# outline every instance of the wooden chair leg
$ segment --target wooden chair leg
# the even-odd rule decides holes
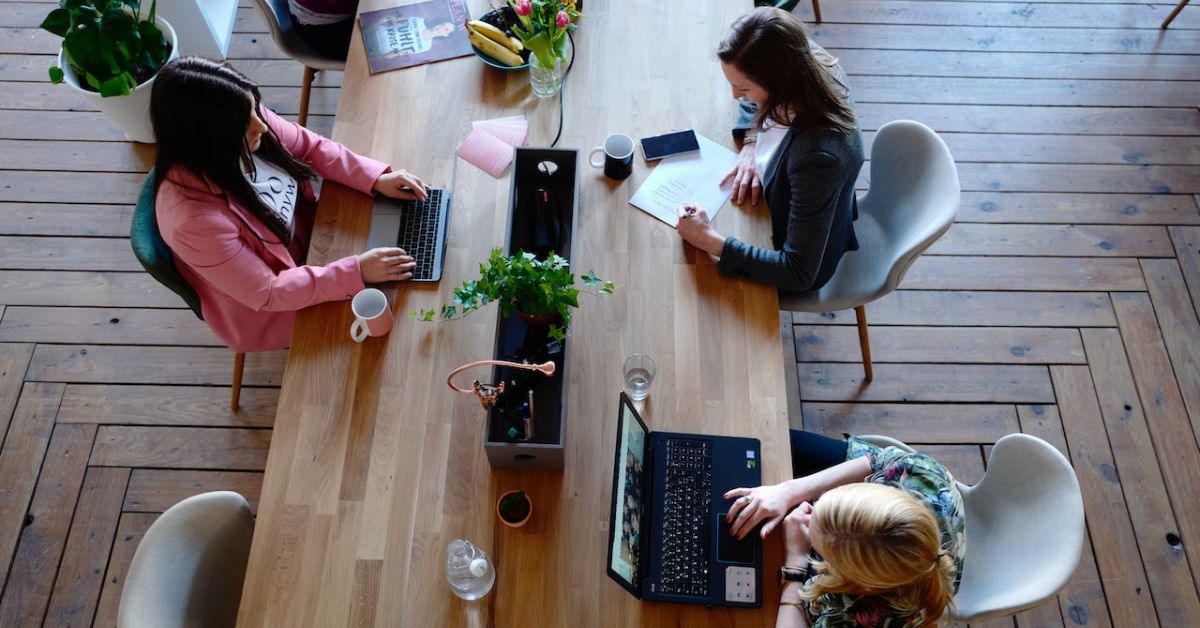
[[[873,377],[873,370],[871,358],[869,337],[868,332],[868,325],[864,305],[860,305],[855,308],[861,352],[864,370],[864,383],[868,383],[872,381]]]
[[[245,353],[235,353],[234,359],[232,383],[231,404],[231,410],[236,412],[239,408],[241,387],[242,382],[245,358]]]
[[[1165,19],[1160,28],[1164,30],[1168,28],[1169,25],[1173,20],[1189,2],[1191,0],[1181,0],[1175,8],[1166,19]]]
[[[821,15],[820,11],[819,0],[811,0],[815,18],[815,23],[821,23],[822,21]],[[1188,0],[1184,0],[1185,2]]]
[[[304,71],[298,117],[298,123],[302,126],[306,126],[311,88],[315,76],[316,70],[305,65]]]

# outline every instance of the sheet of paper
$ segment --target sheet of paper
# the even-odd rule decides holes
[[[457,154],[470,163],[478,167],[497,179],[512,161],[514,156],[514,148],[510,145],[481,128],[474,128],[471,132],[458,147]]]
[[[472,129],[482,129],[492,135],[511,146],[517,147],[526,145],[528,130],[528,121],[522,116],[518,115],[501,118],[472,122]]]
[[[677,211],[679,206],[686,203],[697,203],[704,207],[711,218],[715,218],[720,209],[730,197],[732,190],[732,183],[720,188],[719,182],[736,163],[737,154],[697,133],[700,151],[662,159],[632,197],[629,203],[674,227],[678,221]]]

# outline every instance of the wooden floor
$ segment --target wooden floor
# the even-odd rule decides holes
[[[936,455],[967,483],[981,477],[990,443],[1012,431],[1035,433],[1069,454],[1083,487],[1090,539],[1076,576],[1057,601],[1016,617],[1018,626],[1197,626],[1200,619],[1200,522],[1200,213],[1200,7],[1187,7],[1164,34],[1157,26],[1174,5],[1083,0],[1074,3],[965,0],[825,0],[813,37],[840,57],[851,78],[866,139],[888,119],[921,120],[942,134],[957,159],[964,193],[958,222],[910,271],[901,290],[868,307],[876,366],[874,383],[863,388],[852,316],[781,315],[795,426],[817,431],[891,434]],[[113,624],[124,573],[138,541],[159,512],[191,493],[235,489],[254,501],[259,488],[285,354],[250,354],[240,414],[227,410],[232,355],[174,296],[141,272],[126,241],[133,202],[153,149],[132,144],[67,88],[44,81],[58,43],[35,28],[52,4],[0,1],[0,515],[0,626]],[[272,47],[260,17],[247,4],[241,9],[230,53],[233,63],[263,85],[268,105],[294,116],[301,70]],[[318,78],[310,127],[329,133],[341,76],[333,72]],[[797,13],[811,22],[811,8],[803,2]]]

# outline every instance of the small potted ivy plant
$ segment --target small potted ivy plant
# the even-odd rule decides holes
[[[497,502],[497,515],[505,525],[515,528],[523,527],[530,519],[532,512],[532,504],[527,494],[521,490],[512,490],[503,494]]]
[[[63,45],[58,57],[58,65],[48,69],[52,83],[67,83],[109,117],[131,140],[149,143],[155,141],[149,115],[150,97],[153,79],[161,67],[178,55],[174,30],[166,21],[156,15],[156,0],[152,0],[147,16],[143,17],[140,0],[60,0],[59,6],[51,11],[41,24],[41,28],[63,38]]]
[[[531,253],[521,251],[506,257],[500,248],[491,251],[488,261],[480,266],[480,278],[464,283],[454,290],[453,304],[443,306],[440,312],[432,309],[419,310],[409,313],[412,318],[423,321],[434,321],[439,315],[443,321],[466,315],[494,301],[499,301],[502,317],[518,313],[532,328],[549,327],[548,336],[555,340],[563,340],[571,318],[571,309],[579,307],[578,298],[581,291],[576,285],[576,278],[570,271],[567,260],[553,253],[541,260]],[[613,282],[602,280],[590,271],[580,277],[584,289],[602,295],[611,294],[615,288]]]

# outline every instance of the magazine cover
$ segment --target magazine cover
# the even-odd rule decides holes
[[[463,0],[430,0],[419,3],[362,13],[360,19],[365,48],[371,74],[472,54],[465,23],[470,19]]]

